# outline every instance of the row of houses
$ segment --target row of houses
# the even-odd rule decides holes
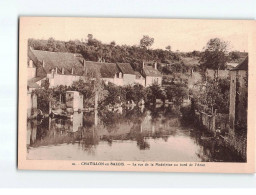
[[[60,52],[53,52],[37,50],[33,50],[32,48],[29,48],[28,53],[28,60],[27,64],[28,68],[28,72],[27,76],[28,82],[28,88],[31,89],[41,87],[43,83],[47,80],[49,81],[50,87],[55,87],[61,85],[71,86],[74,81],[78,81],[80,79],[84,79],[86,76],[91,77],[98,77],[106,83],[111,83],[115,84],[119,86],[130,85],[137,83],[142,85],[146,87],[151,85],[155,83],[161,85],[162,83],[162,77],[161,73],[157,69],[157,65],[155,62],[154,67],[143,64],[142,72],[135,71],[129,63],[112,63],[100,62],[86,61],[81,54],[68,53]]]

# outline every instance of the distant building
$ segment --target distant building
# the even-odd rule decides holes
[[[121,76],[123,80],[123,85],[130,85],[135,83],[136,76],[134,71],[129,63],[117,63],[117,66],[121,73]],[[118,75],[117,73],[117,77],[119,75],[120,77],[120,73]]]
[[[115,84],[119,86],[128,85],[136,83],[141,83],[144,87],[143,81],[145,83],[144,79],[142,75],[135,74],[133,69],[129,63],[113,63],[99,62],[87,61],[79,54],[68,53],[62,52],[53,52],[37,50],[33,50],[32,48],[29,48],[28,53],[28,79],[41,87],[48,79],[50,88],[62,85],[71,86],[73,82],[81,79],[85,79],[85,77],[94,78],[98,77],[102,80],[107,83],[111,83]],[[146,73],[152,74],[149,69]],[[157,75],[154,73],[155,77]]]
[[[151,86],[151,85],[155,84],[162,85],[162,77],[161,73],[157,70],[157,63],[154,63],[154,67],[146,65],[143,62],[142,75],[144,78],[145,76],[145,87]]]
[[[27,118],[31,118],[34,117],[35,112],[37,109],[37,96],[34,92],[33,94],[32,91],[39,88],[41,87],[35,82],[38,81],[34,78],[32,78],[28,80],[27,85]]]
[[[85,60],[83,58],[80,54],[67,53],[61,52],[53,52],[37,50],[29,49],[28,54],[28,78],[34,78],[36,83],[41,85],[45,80],[49,80],[50,86],[48,87],[55,87],[61,85],[71,86],[74,81],[77,81],[83,76],[86,71],[84,65]]]
[[[67,91],[66,94],[66,104],[67,108],[72,108],[74,112],[75,111],[78,111],[83,109],[83,96],[80,92],[76,91]]]
[[[230,128],[235,130],[235,125],[238,123],[246,123],[247,121],[247,110],[248,84],[248,56],[244,61],[234,68],[234,69],[230,70],[230,99],[229,118]]]
[[[85,75],[91,78],[93,78],[97,77],[104,81],[106,84],[111,83],[113,83],[117,85],[123,85],[123,80],[120,74],[117,78],[117,74],[119,75],[120,73],[120,71],[118,69],[116,64],[114,63],[99,62],[89,61],[85,61],[86,74]]]

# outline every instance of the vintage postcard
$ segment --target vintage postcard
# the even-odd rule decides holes
[[[255,127],[256,47],[256,22],[252,20],[218,20],[120,18],[81,18],[59,17],[19,17],[19,88],[18,111],[18,169],[47,170],[125,171],[193,172],[230,173],[253,173],[255,169]]]

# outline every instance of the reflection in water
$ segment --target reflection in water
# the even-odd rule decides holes
[[[106,111],[86,113],[81,113],[75,112],[72,120],[70,119],[55,119],[47,118],[41,121],[28,121],[27,128],[27,144],[28,148],[27,159],[60,160],[113,160],[136,161],[218,161],[223,161],[228,162],[241,161],[241,159],[229,150],[221,139],[212,138],[206,133],[199,130],[183,126],[180,121],[180,113],[170,108],[160,108],[148,109],[136,107],[128,109],[120,109],[114,112]]]

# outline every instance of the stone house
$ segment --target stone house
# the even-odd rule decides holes
[[[237,66],[234,69],[230,70],[230,96],[229,117],[230,128],[235,130],[235,125],[238,123],[242,123],[246,124],[247,122],[247,110],[248,104],[247,106],[248,88],[248,56],[246,59]]]
[[[53,52],[37,50],[30,48],[28,51],[28,79],[33,79],[34,82],[40,86],[47,80],[49,81],[50,87],[55,87],[61,85],[71,86],[73,82],[86,77],[93,78],[91,79],[98,77],[102,80],[107,83],[113,83],[119,86],[127,85],[136,83],[136,75],[134,71],[129,63],[113,63],[99,62],[87,61],[79,54],[68,53],[62,52]],[[140,77],[141,81],[143,79]]]
[[[84,61],[83,57],[79,54],[68,53],[60,52],[53,52],[37,50],[34,50],[30,48],[28,52],[28,78],[34,78],[35,82],[41,86],[45,80],[49,80],[50,87],[55,87],[61,85],[71,86],[74,81],[78,81],[84,75],[85,71],[84,65]]]
[[[120,71],[121,72],[117,74],[117,75],[119,79],[120,75],[123,80],[123,85],[130,85],[135,83],[136,76],[134,71],[129,63],[117,63],[117,66]]]
[[[151,86],[151,85],[155,84],[162,85],[162,77],[161,73],[157,70],[157,63],[154,63],[154,67],[147,65],[146,66],[143,62],[142,73],[141,75],[145,78],[145,87]]]

